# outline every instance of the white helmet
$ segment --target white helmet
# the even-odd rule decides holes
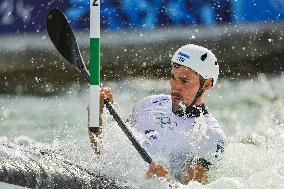
[[[219,72],[219,66],[217,62],[217,58],[215,56],[211,51],[206,48],[196,45],[191,44],[187,44],[187,45],[181,47],[177,50],[173,56],[171,61],[189,68],[196,72],[200,75],[205,79],[208,79],[213,78],[213,85],[214,87],[216,83],[218,78]]]

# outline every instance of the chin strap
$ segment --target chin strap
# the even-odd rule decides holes
[[[202,96],[203,92],[202,88],[203,88],[205,81],[205,79],[201,76],[199,76],[199,81],[200,83],[198,91],[194,99],[189,107],[191,107],[195,106],[195,104],[198,98],[200,98]]]

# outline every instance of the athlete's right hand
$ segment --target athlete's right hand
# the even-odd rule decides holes
[[[157,177],[161,177],[168,181],[170,181],[170,176],[168,172],[162,165],[158,165],[154,162],[152,162],[149,166],[149,168],[147,172],[146,173],[145,178],[148,179],[154,178]]]
[[[100,113],[104,112],[103,111],[104,105],[104,100],[108,99],[112,104],[113,102],[113,95],[110,88],[102,86],[101,88],[100,86]]]

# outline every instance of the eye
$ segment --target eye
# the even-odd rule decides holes
[[[181,83],[184,84],[188,83],[188,80],[185,78],[180,78]]]
[[[172,73],[171,75],[171,80],[174,80],[175,78],[175,77]]]

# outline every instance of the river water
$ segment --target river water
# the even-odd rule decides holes
[[[209,183],[204,185],[192,181],[186,186],[179,185],[178,188],[199,189],[229,189],[245,189],[250,188],[269,189],[284,188],[284,86],[284,76],[270,77],[260,75],[255,79],[224,80],[220,81],[215,88],[207,94],[206,103],[210,111],[222,125],[229,142],[225,155],[217,164],[216,168],[212,168],[209,172]],[[147,183],[151,188],[166,188],[165,183],[156,180],[145,183],[143,178],[148,166],[143,161],[115,122],[107,112],[104,116],[105,123],[102,153],[100,157],[95,157],[89,144],[87,130],[87,107],[89,100],[88,86],[84,86],[80,88],[72,89],[68,93],[55,96],[42,97],[36,96],[18,96],[4,95],[0,96],[0,142],[11,142],[21,144],[41,146],[46,144],[56,151],[75,163],[92,170],[116,179],[123,186],[128,186],[132,188],[139,188]],[[135,102],[149,95],[162,93],[169,94],[169,81],[141,79],[130,79],[114,82],[106,82],[105,85],[110,86],[114,94],[115,108],[124,120],[127,119]],[[7,189],[22,188],[16,186],[0,183],[0,188]]]

